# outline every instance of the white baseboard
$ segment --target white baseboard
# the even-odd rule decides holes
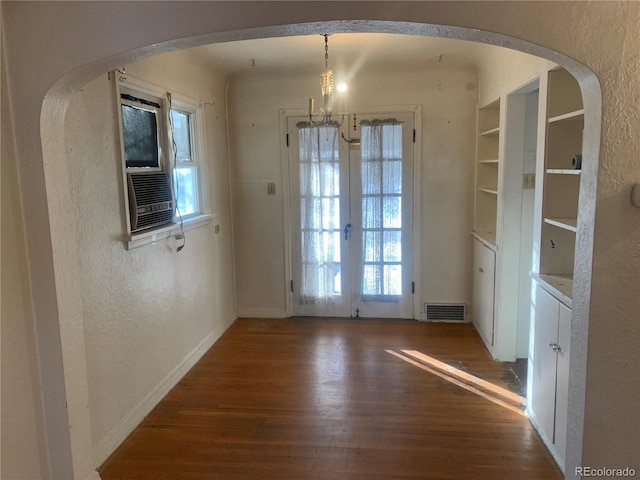
[[[237,308],[237,316],[240,318],[287,318],[285,309],[271,308],[258,308],[249,307],[245,308]]]
[[[237,318],[234,313],[227,321],[219,324],[158,384],[107,434],[93,450],[93,457],[95,468],[99,467],[118,447],[167,394],[202,357]],[[88,480],[100,480],[99,475],[95,472]]]

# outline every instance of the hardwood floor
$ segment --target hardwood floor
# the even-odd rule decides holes
[[[471,324],[434,324],[397,320],[325,319],[299,318],[284,320],[239,319],[102,466],[99,471],[103,480],[146,479],[304,480],[451,479],[498,480],[502,479],[545,480],[562,479],[562,475],[526,417],[403,360],[402,350],[414,350],[502,387],[509,388],[508,367],[492,361]]]

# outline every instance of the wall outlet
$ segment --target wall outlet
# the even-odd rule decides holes
[[[268,186],[267,191],[268,195],[275,195],[276,191],[276,184],[274,183],[268,183]]]
[[[219,234],[220,232],[220,225],[218,224],[217,223],[214,227],[214,232],[215,234]]]
[[[535,188],[535,174],[533,173],[525,173],[527,174],[523,174],[523,188],[526,189],[531,189]]]

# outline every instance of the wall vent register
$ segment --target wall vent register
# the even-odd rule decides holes
[[[465,312],[466,308],[465,304],[453,304],[431,303],[425,303],[426,320],[431,321],[456,322],[465,322]]]

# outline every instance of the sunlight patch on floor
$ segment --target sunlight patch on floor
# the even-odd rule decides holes
[[[524,409],[526,405],[526,399],[508,390],[469,374],[461,370],[415,350],[401,350],[399,353],[392,350],[386,350],[386,352],[402,360],[423,370],[433,374],[449,382],[507,409],[518,414],[526,417],[527,415]]]

